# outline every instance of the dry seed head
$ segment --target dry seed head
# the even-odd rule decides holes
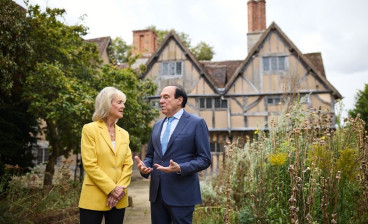
[[[341,171],[338,171],[336,175],[336,179],[341,179]]]

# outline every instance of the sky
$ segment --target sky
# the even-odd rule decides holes
[[[159,29],[169,30],[174,29],[179,32],[183,32],[189,35],[192,47],[203,41],[213,47],[215,54],[212,61],[235,60],[244,60],[247,55],[247,33],[248,29],[247,12],[247,0],[103,0],[29,0],[29,4],[39,4],[43,9],[47,6],[53,8],[64,8],[67,13],[64,18],[64,22],[69,25],[81,24],[89,28],[89,34],[83,38],[88,39],[106,36],[113,38],[120,37],[128,43],[132,45],[132,31],[144,29],[151,25],[155,25]],[[327,78],[343,97],[343,117],[347,116],[346,111],[354,107],[356,93],[368,83],[368,63],[365,55],[368,51],[368,0],[306,0],[302,1],[292,0],[266,0],[266,24],[267,28],[274,21],[302,53],[321,52]],[[19,4],[24,6],[23,0],[14,0]]]

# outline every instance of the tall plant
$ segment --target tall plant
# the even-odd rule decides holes
[[[231,183],[231,200],[233,213],[238,214],[235,223],[367,223],[368,219],[367,164],[368,141],[364,127],[365,123],[358,117],[354,119],[346,119],[343,128],[336,130],[330,129],[331,121],[326,112],[321,110],[303,111],[300,102],[295,102],[285,113],[271,121],[268,132],[257,131],[254,139],[248,139],[244,145],[232,144],[232,163],[230,171]],[[220,190],[217,196],[226,195],[225,186],[215,188]],[[219,206],[226,208],[226,204],[220,202]],[[215,181],[214,185],[223,184]]]

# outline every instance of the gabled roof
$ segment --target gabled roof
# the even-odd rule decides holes
[[[205,78],[208,82],[211,88],[216,92],[218,92],[216,87],[216,83],[214,79],[208,75],[206,71],[202,65],[193,55],[190,51],[183,43],[174,31],[170,31],[166,36],[162,43],[161,44],[156,50],[146,63],[147,68],[147,72],[143,73],[141,78],[144,78],[148,72],[152,67],[159,57],[160,55],[168,44],[170,40],[174,40],[181,49],[182,49],[188,60],[192,62],[198,71],[200,75],[205,77]]]
[[[107,37],[103,37],[91,39],[85,40],[86,42],[95,43],[97,44],[99,52],[100,57],[102,56],[104,52],[108,50],[107,48],[112,44],[112,41],[110,36],[105,36]]]
[[[225,88],[225,94],[231,86],[232,86],[236,79],[242,72],[245,67],[250,61],[253,56],[259,52],[259,49],[271,31],[276,31],[284,40],[290,46],[289,50],[292,52],[294,50],[299,60],[306,64],[309,70],[313,71],[313,73],[317,75],[315,76],[332,91],[332,95],[337,99],[342,97],[340,93],[334,88],[326,78],[324,72],[322,58],[318,59],[318,55],[309,55],[307,56],[301,53],[301,52],[294,44],[284,33],[274,21],[272,23],[263,34],[262,34],[257,42],[249,52],[248,56],[246,58],[243,62],[238,68],[235,73],[226,85]],[[317,65],[313,64],[316,63]]]

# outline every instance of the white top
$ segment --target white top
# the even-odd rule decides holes
[[[113,150],[115,150],[115,141],[112,141]]]

